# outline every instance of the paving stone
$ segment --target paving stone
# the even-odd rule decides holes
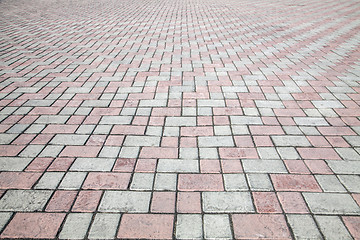
[[[216,214],[205,214],[204,217],[204,234],[206,239],[220,239],[218,238],[225,239],[232,239],[232,233],[231,233],[229,217],[228,215]]]
[[[252,160],[248,160],[244,159],[246,160],[242,160],[244,171],[244,172],[249,173],[287,173],[286,167],[285,166],[281,160],[262,160],[256,159]]]
[[[346,187],[349,192],[351,192],[355,193],[360,192],[360,176],[356,175],[338,175],[338,177],[342,184]]]
[[[25,239],[36,238],[45,239],[55,238],[59,228],[62,222],[65,217],[65,213],[16,213],[12,220],[5,229],[2,234],[2,238],[21,238]]]
[[[101,119],[100,124],[119,125],[126,124],[130,124],[132,119],[132,116],[103,116]]]
[[[50,143],[52,144],[63,145],[84,145],[89,136],[87,135],[69,134],[57,134],[51,141]]]
[[[110,171],[114,165],[115,159],[103,158],[77,158],[74,162],[70,169],[73,171]]]
[[[249,184],[250,189],[253,191],[272,191],[273,189],[273,187],[269,177],[267,174],[246,174]]]
[[[200,148],[203,147],[231,147],[235,146],[234,143],[233,138],[230,136],[211,136],[207,137],[198,137],[198,143]]]
[[[127,136],[124,143],[124,146],[160,146],[160,137],[150,136]]]
[[[71,190],[80,189],[81,186],[87,174],[86,172],[67,172],[60,184],[59,187],[59,189],[66,189]]]
[[[360,208],[349,194],[337,193],[303,193],[305,199],[312,213],[317,214],[332,214],[334,215],[339,214],[343,215],[354,214],[360,214]]]
[[[34,188],[37,189],[56,189],[58,185],[62,179],[65,173],[63,172],[46,172],[41,178],[35,186]]]
[[[346,216],[342,217],[342,218],[347,228],[351,234],[355,239],[358,238],[359,238],[360,234],[359,228],[358,228],[360,220],[360,218],[357,216],[350,217]]]
[[[294,117],[294,121],[295,121],[297,125],[304,126],[327,126],[329,125],[324,118],[308,117]]]
[[[311,215],[292,215],[290,214],[286,216],[295,237],[295,239],[322,239],[321,233],[319,231]]]
[[[203,239],[202,218],[203,217],[199,214],[178,214],[177,216],[176,229],[176,238],[179,239]]]
[[[301,146],[305,147],[307,146],[311,146],[310,142],[309,142],[305,136],[271,136],[271,137],[274,142],[275,146],[288,147],[295,146],[293,147]]]
[[[352,239],[351,235],[349,233],[339,217],[335,216],[315,216],[315,219],[318,224],[320,229],[322,233],[326,239]]]
[[[203,203],[202,201],[204,212],[209,213],[228,213],[249,212],[254,212],[254,208],[252,203],[250,194],[247,192],[202,192]]]
[[[131,190],[151,190],[153,189],[154,175],[153,173],[134,173],[132,179],[132,181],[130,187]]]
[[[29,163],[33,160],[33,158],[13,157],[0,157],[0,170],[3,171],[20,171],[24,170]]]
[[[259,238],[270,239],[291,239],[290,233],[283,215],[273,214],[269,215],[261,214],[232,214],[232,220],[234,229],[235,239],[255,239]]]
[[[300,155],[298,153],[294,147],[278,147],[276,148],[281,158],[282,159],[286,159],[290,160],[295,159],[301,159]]]
[[[177,182],[177,176],[176,174],[168,173],[157,173],[155,177],[154,191],[155,190],[162,190],[167,191],[165,190],[174,191],[176,190]]]
[[[226,192],[227,191],[245,191],[249,189],[248,185],[247,184],[246,179],[244,174],[225,174],[223,175],[225,187]]]
[[[231,124],[234,125],[261,125],[263,124],[261,118],[259,117],[241,116],[230,116]]]
[[[87,232],[92,218],[92,214],[90,213],[70,213],[67,217],[65,221],[65,223],[60,233],[59,238],[62,239],[84,239]]]
[[[148,212],[149,209],[151,193],[149,192],[142,192],[120,191],[105,191],[104,195],[100,203],[99,208],[99,212],[134,212],[141,213]]]
[[[97,213],[91,226],[88,237],[90,239],[111,239],[115,238],[118,224],[119,223],[121,214],[103,213]]]
[[[141,239],[171,239],[173,232],[173,215],[165,214],[124,214],[122,217],[119,230],[117,237],[124,239],[132,238]]]
[[[346,192],[346,190],[339,180],[336,176],[337,175],[316,175],[315,177],[317,181],[325,193],[326,192]]]
[[[357,153],[354,149],[348,148],[335,148],[336,152],[339,154],[342,159],[347,160],[356,160],[356,161],[360,160],[360,156],[358,152]]]
[[[170,172],[168,173],[175,172],[199,172],[199,164],[197,160],[183,160],[163,159],[159,159],[157,167],[157,171],[160,172]]]
[[[196,118],[194,117],[167,117],[165,122],[165,126],[175,127],[192,126],[196,126]]]
[[[278,159],[279,157],[278,152],[277,154],[276,148],[272,147],[258,147],[257,150],[260,158],[263,159]]]
[[[179,174],[178,183],[178,190],[183,191],[221,191],[224,189],[223,184],[223,179],[221,175],[219,174]]]
[[[332,171],[336,174],[360,174],[360,162],[358,161],[338,161],[328,160],[327,162]]]
[[[10,218],[11,218],[13,214],[10,212],[1,212],[0,215],[0,231],[2,231],[4,227],[7,223]]]
[[[52,191],[48,190],[8,190],[5,194],[0,200],[0,211],[20,211],[25,212],[42,211],[45,205],[52,194]]]

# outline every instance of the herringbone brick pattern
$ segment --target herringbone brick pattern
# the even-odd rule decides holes
[[[117,238],[173,239],[258,239],[360,239],[360,50],[360,3],[356,0],[253,0],[101,0],[32,0],[0,0],[0,238],[112,239]]]

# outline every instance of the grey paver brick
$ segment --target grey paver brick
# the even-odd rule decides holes
[[[328,160],[327,162],[329,166],[335,174],[360,174],[360,161],[340,161]]]
[[[123,145],[126,146],[159,146],[160,144],[160,137],[152,136],[127,136]]]
[[[12,213],[10,212],[0,212],[0,231],[2,231],[2,230],[8,221],[12,216]]]
[[[360,176],[358,175],[338,175],[339,178],[342,184],[346,187],[349,192],[356,193],[360,193]]]
[[[137,158],[138,154],[139,156],[140,147],[130,147],[124,146],[126,147],[122,147],[120,151],[119,157],[122,158]]]
[[[249,184],[250,189],[253,191],[272,191],[273,189],[273,187],[269,177],[267,174],[246,174]]]
[[[271,137],[273,141],[276,146],[284,146],[286,147],[291,146],[295,147],[299,146],[300,147],[311,146],[310,142],[309,142],[305,136],[271,136]]]
[[[59,155],[63,148],[63,146],[59,146],[47,145],[41,152],[39,155],[39,157],[57,157]]]
[[[179,239],[203,239],[202,220],[202,216],[199,214],[178,214],[177,216],[176,229],[176,238]]]
[[[18,155],[21,157],[35,157],[42,151],[45,146],[43,145],[29,145]]]
[[[99,155],[100,158],[116,158],[119,154],[121,148],[119,147],[104,146],[101,150],[100,154]]]
[[[320,109],[323,108],[344,108],[344,107],[341,103],[340,101],[334,100],[314,100],[316,101],[312,101],[312,103],[315,107]]]
[[[100,121],[100,124],[107,124],[111,125],[120,124],[130,124],[132,119],[132,116],[103,116]]]
[[[247,184],[246,179],[244,174],[225,174],[223,175],[224,179],[224,182],[226,191],[244,191],[249,189]]]
[[[315,219],[318,224],[321,231],[325,238],[325,239],[334,240],[342,239],[344,240],[348,239],[348,240],[352,239],[351,235],[349,233],[339,217],[337,216],[315,216]]]
[[[294,147],[278,147],[276,148],[281,158],[281,159],[288,160],[298,159],[302,158],[300,156]]]
[[[229,213],[250,212],[254,212],[254,208],[252,202],[251,197],[249,192],[202,192],[203,203],[202,201],[203,207],[203,211],[207,213]]]
[[[244,116],[230,116],[230,118],[231,124],[236,125],[262,125],[263,123],[260,117]]]
[[[8,144],[12,142],[18,135],[19,134],[12,134],[8,133],[10,134],[6,133],[6,134],[4,133],[0,133],[0,144]]]
[[[317,181],[325,193],[326,192],[346,192],[346,190],[335,175],[316,175],[315,177]]]
[[[108,158],[77,158],[74,162],[70,169],[73,171],[110,171],[112,168],[114,164],[115,160],[115,158],[112,159]]]
[[[303,193],[305,199],[312,213],[317,214],[335,214],[333,215],[340,214],[360,214],[360,208],[349,194],[339,193]]]
[[[219,157],[217,149],[215,147],[213,148],[199,148],[200,155],[200,159],[218,159]]]
[[[59,186],[59,189],[75,190],[80,188],[87,174],[86,172],[67,172],[65,176]]]
[[[199,162],[196,160],[187,160],[163,159],[159,159],[157,167],[157,171],[160,172],[198,172],[199,170]]]
[[[304,126],[327,126],[329,125],[324,118],[316,117],[294,117],[294,120],[297,125]]]
[[[115,238],[117,227],[120,220],[120,218],[121,214],[103,213],[97,213],[95,216],[94,220],[90,229],[88,238],[91,239],[111,239]]]
[[[311,215],[287,215],[287,218],[295,237],[295,239],[322,239],[321,233],[319,231]]]
[[[263,160],[256,159],[252,160],[242,160],[244,171],[244,172],[249,173],[287,173],[287,171],[283,161],[279,160]]]
[[[196,117],[167,117],[165,122],[165,126],[175,127],[188,126],[196,126]]]
[[[143,192],[121,191],[105,191],[105,192],[99,206],[99,212],[131,212],[135,213],[148,212],[149,208],[151,193],[149,192]]]
[[[196,148],[180,148],[179,151],[181,160],[182,159],[197,159],[198,157],[198,149]]]
[[[65,173],[63,172],[46,172],[40,179],[34,188],[37,189],[56,189],[56,188],[62,179]]]
[[[15,157],[0,157],[0,171],[20,171],[24,170],[29,163],[33,160],[33,158]]]
[[[52,144],[61,145],[84,145],[89,136],[89,135],[70,134],[57,134],[51,141],[50,143]]]
[[[154,189],[157,190],[164,190],[164,191],[168,190],[175,191],[176,189],[177,180],[177,176],[176,174],[168,173],[157,173],[155,177],[155,182]]]
[[[342,159],[347,160],[353,160],[358,161],[360,160],[360,156],[358,152],[351,148],[335,148],[336,152],[339,154]]]
[[[65,221],[65,223],[60,233],[59,238],[62,239],[84,239],[86,235],[89,226],[92,218],[92,214],[90,213],[70,213],[67,217]]]
[[[276,150],[276,148],[272,147],[258,147],[257,150],[260,158],[263,159],[279,159],[279,156]]]
[[[152,173],[134,173],[130,187],[131,190],[152,190],[153,186],[154,178],[154,174]]]
[[[198,143],[199,147],[231,147],[235,146],[234,143],[233,138],[230,136],[208,136],[206,137],[198,137]]]
[[[231,233],[229,217],[228,215],[218,214],[205,214],[204,217],[204,231],[205,239],[232,239],[232,233]]]
[[[26,212],[41,211],[47,202],[51,195],[53,191],[47,190],[8,190],[5,194],[0,200],[0,211],[21,211]]]

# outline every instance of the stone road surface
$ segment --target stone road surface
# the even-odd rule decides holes
[[[115,238],[174,239],[215,239],[219,238],[254,239],[360,239],[360,2],[355,0],[67,0],[0,0],[0,238],[110,239]]]

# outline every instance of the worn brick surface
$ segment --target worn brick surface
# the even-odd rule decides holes
[[[0,7],[0,238],[107,239],[117,238],[194,239],[238,238],[243,239],[267,238],[272,239],[344,239],[359,238],[360,194],[360,92],[359,49],[360,5],[358,0],[299,1],[201,0],[194,1],[90,0],[47,0],[19,1],[1,0]]]

